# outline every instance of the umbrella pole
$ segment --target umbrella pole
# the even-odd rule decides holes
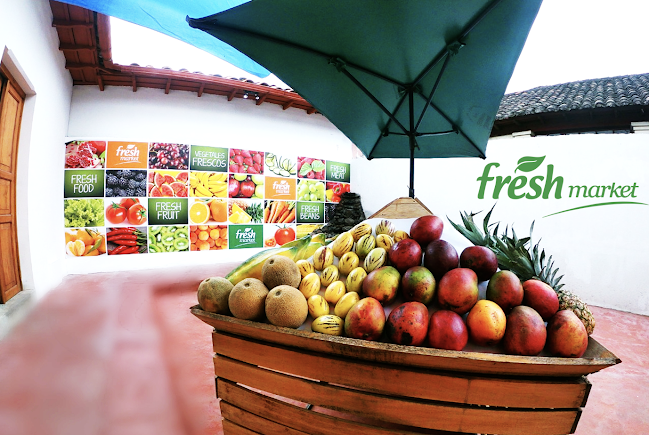
[[[410,176],[409,193],[409,197],[415,199],[414,192],[414,154],[415,144],[414,137],[410,135]]]
[[[412,87],[409,91],[409,113],[410,123],[408,135],[409,139],[410,153],[410,174],[409,193],[409,197],[414,199],[414,154],[416,143],[415,138],[414,113],[414,99],[413,90]]]

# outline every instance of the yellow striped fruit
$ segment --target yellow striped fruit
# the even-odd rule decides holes
[[[344,319],[351,308],[360,300],[360,295],[356,292],[347,292],[339,299],[334,308],[334,314]]]
[[[340,258],[346,253],[351,251],[354,244],[354,240],[352,234],[349,232],[344,232],[339,234],[332,244],[331,247],[333,253],[336,257]]]
[[[344,254],[339,260],[338,264],[338,268],[341,274],[347,275],[355,268],[359,266],[360,262],[358,255],[355,252],[351,251]]]
[[[387,252],[390,248],[394,243],[394,241],[392,237],[386,234],[380,234],[376,236],[376,246],[379,247],[384,248]]]
[[[333,252],[328,246],[322,246],[316,250],[313,255],[313,264],[315,269],[319,271],[323,270],[330,265],[332,265],[334,261],[334,257]]]
[[[335,281],[328,285],[325,291],[324,297],[326,301],[335,304],[341,299],[346,292],[345,285],[342,281]]]
[[[339,271],[336,265],[331,264],[323,269],[320,276],[320,282],[322,286],[326,287],[335,281],[339,280]]]
[[[409,238],[409,234],[406,232],[402,230],[398,230],[394,232],[393,239],[394,243],[395,243],[401,240]]]
[[[316,294],[308,298],[307,303],[309,314],[315,319],[321,316],[328,315],[330,311],[329,303],[325,299],[322,295]]]
[[[303,279],[306,275],[316,272],[315,271],[315,270],[312,263],[307,260],[303,259],[296,261],[296,265],[297,265]]]
[[[362,259],[366,257],[372,249],[376,248],[376,242],[375,238],[372,234],[368,234],[361,237],[356,244],[356,248],[355,251],[359,258]]]
[[[320,290],[321,285],[320,278],[317,273],[313,272],[305,276],[301,281],[298,288],[302,293],[305,297],[307,299],[312,296],[317,294]]]
[[[343,334],[344,326],[344,320],[337,316],[328,314],[319,317],[313,320],[311,327],[312,331],[336,336],[340,336]]]
[[[395,233],[396,229],[394,225],[391,221],[385,219],[383,220],[382,220],[376,225],[375,230],[376,235],[382,234],[386,234],[391,236]]]
[[[362,222],[355,226],[349,231],[352,235],[355,242],[356,242],[363,236],[368,234],[372,234],[372,228],[371,224]]]
[[[364,260],[363,267],[367,273],[368,273],[382,266],[386,263],[387,257],[387,253],[385,249],[380,247],[378,247],[371,250]]]
[[[367,275],[367,272],[361,267],[357,267],[351,271],[347,277],[346,282],[346,288],[348,292],[353,292],[360,293],[362,286],[363,281]]]

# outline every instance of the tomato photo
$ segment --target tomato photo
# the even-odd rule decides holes
[[[138,203],[131,205],[128,209],[126,217],[130,224],[138,226],[139,225],[143,225],[147,220],[147,215],[145,207]]]
[[[120,201],[120,205],[126,209],[128,210],[132,205],[140,203],[138,198],[124,198]]]
[[[126,218],[126,209],[119,204],[113,203],[107,207],[106,212],[106,218],[110,223],[115,224],[123,223]]]
[[[282,245],[291,241],[295,240],[295,230],[290,227],[284,227],[278,229],[275,233],[274,237],[277,244]]]

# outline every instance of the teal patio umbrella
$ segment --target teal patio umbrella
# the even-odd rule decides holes
[[[203,30],[245,54],[272,72],[308,101],[352,141],[367,158],[410,158],[409,196],[414,197],[414,158],[485,157],[486,146],[497,110],[542,0],[253,0],[233,8],[204,18],[187,18],[191,27]]]

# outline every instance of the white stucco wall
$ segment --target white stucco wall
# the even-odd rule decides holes
[[[67,133],[72,81],[69,73],[65,68],[65,60],[58,48],[59,43],[56,31],[52,26],[52,15],[48,0],[34,0],[24,1],[0,0],[0,56],[27,95],[22,120],[17,167],[17,225],[21,271],[24,289],[34,290],[37,297],[41,296],[61,281],[64,274],[60,243],[63,220],[60,196],[63,174],[58,163],[63,159],[62,151],[59,145]]]
[[[163,90],[139,88],[135,93],[129,87],[107,87],[103,92],[93,86],[74,86],[68,133],[70,138],[90,138],[114,140],[174,142],[195,145],[206,145],[280,152],[286,155],[304,155],[345,162],[350,162],[352,154],[352,143],[322,116],[317,114],[309,115],[303,110],[291,108],[283,110],[281,106],[270,104],[256,105],[254,101],[236,99],[228,103],[226,97],[203,94],[199,99],[195,93],[171,91],[167,96]],[[65,258],[65,273],[87,273],[103,271],[141,269],[235,261],[242,261],[260,250],[257,249],[200,252],[156,254],[137,256],[108,256],[88,258]],[[59,232],[63,238],[63,226]]]
[[[436,214],[445,218],[444,234],[448,237],[454,231],[447,218],[459,224],[461,211],[479,212],[478,221],[497,203],[490,222],[502,222],[501,228],[513,224],[519,238],[529,235],[530,224],[535,220],[534,237],[554,260],[564,277],[562,282],[590,304],[649,315],[649,296],[646,291],[646,268],[649,263],[649,230],[646,224],[649,220],[649,133],[635,134],[598,135],[592,134],[549,137],[528,137],[491,139],[487,149],[487,159],[453,159],[417,160],[415,166],[415,196]],[[355,191],[361,193],[366,214],[370,215],[394,199],[408,196],[409,170],[407,160],[382,159],[369,161],[362,156],[352,160],[351,181]],[[490,177],[547,176],[547,165],[553,165],[554,177],[564,177],[561,199],[554,197],[556,187],[549,197],[510,199],[505,187],[497,199],[492,198],[495,181],[487,182],[483,199],[478,198],[480,184],[478,180],[487,164],[496,162],[501,165],[490,169]],[[609,188],[603,198],[581,198],[569,197],[571,185],[607,186],[638,186],[625,192],[636,197],[621,198],[611,197]],[[519,158],[546,156],[540,167],[532,172],[515,171]],[[584,208],[551,216],[547,215],[580,206],[614,201],[638,202],[643,204],[619,204]],[[528,186],[514,193],[528,193],[535,196]]]

